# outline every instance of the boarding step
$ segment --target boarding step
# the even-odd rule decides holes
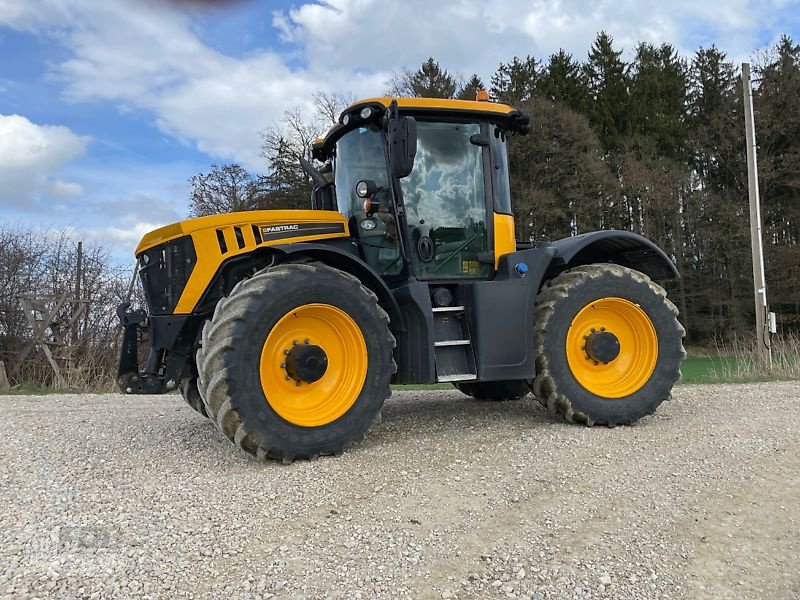
[[[437,377],[437,381],[440,383],[447,383],[463,381],[471,381],[477,379],[477,374],[471,373],[464,374],[457,374],[445,375]]]
[[[435,364],[436,364],[437,381],[442,382],[471,381],[477,379],[477,373],[467,313],[464,305],[442,307],[433,307]]]
[[[436,347],[453,346],[467,345],[471,344],[471,340],[465,340],[462,339],[458,340],[446,340],[434,342]]]
[[[431,310],[435,313],[457,312],[461,312],[465,310],[465,306],[448,306],[444,307],[435,307]]]

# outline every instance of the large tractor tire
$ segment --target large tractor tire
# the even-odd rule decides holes
[[[559,275],[544,287],[537,298],[535,319],[536,375],[532,387],[534,395],[551,413],[560,415],[570,422],[581,422],[587,425],[602,424],[613,427],[619,424],[631,424],[646,415],[652,414],[661,403],[670,397],[671,389],[680,376],[680,363],[686,355],[682,344],[684,329],[677,320],[678,310],[667,298],[665,290],[640,272],[613,264],[593,264],[574,268]]]
[[[206,409],[198,389],[197,380],[196,375],[182,380],[180,387],[180,392],[182,397],[189,406],[204,417],[208,417]]]
[[[471,382],[459,382],[453,384],[458,390],[467,395],[479,400],[492,401],[501,401],[518,400],[526,396],[530,391],[529,387],[526,381],[522,380],[509,380],[507,381]]]
[[[239,283],[227,297],[219,301],[212,319],[203,327],[201,347],[197,354],[199,388],[210,418],[227,437],[244,450],[260,458],[273,458],[286,462],[342,452],[350,443],[360,441],[379,414],[385,399],[391,395],[389,381],[396,368],[393,358],[394,338],[388,328],[389,316],[377,303],[377,297],[353,276],[317,262],[272,266]]]

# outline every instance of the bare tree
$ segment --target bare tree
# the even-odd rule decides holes
[[[190,209],[191,216],[200,216],[240,211],[263,209],[267,208],[268,202],[267,195],[269,184],[265,177],[251,174],[238,164],[228,164],[223,166],[213,165],[208,173],[201,173],[193,176],[188,180],[191,186]]]
[[[40,298],[73,297],[76,289],[77,267],[76,243],[66,231],[42,231],[2,225],[0,229],[0,358],[13,374],[12,384],[27,383],[42,386],[54,384],[54,373],[41,350],[31,346],[36,334],[27,318],[20,300],[22,296]],[[64,372],[67,386],[82,389],[112,389],[118,355],[116,341],[118,329],[116,305],[129,299],[128,291],[132,275],[130,270],[114,265],[107,251],[100,245],[85,242],[83,246],[80,289],[82,301],[87,302],[87,309],[72,327],[75,305],[64,301],[52,316],[52,323],[40,340],[40,344],[62,340],[70,346],[70,369]],[[139,290],[135,298],[142,302]]]

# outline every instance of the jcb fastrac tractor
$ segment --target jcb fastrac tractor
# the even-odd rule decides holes
[[[506,141],[510,135],[528,133],[529,117],[507,105],[481,101],[374,98],[348,106],[337,125],[313,144],[313,155],[324,167],[301,161],[315,185],[309,210],[252,211],[196,218],[161,228],[145,235],[136,251],[148,311],[119,308],[125,331],[118,381],[124,393],[161,393],[179,388],[186,401],[244,450],[259,457],[289,460],[341,453],[351,442],[359,441],[378,416],[392,384],[449,382],[466,395],[483,400],[513,400],[532,392],[550,412],[587,425],[629,424],[653,412],[671,394],[684,353],[676,308],[653,281],[678,277],[674,264],[653,242],[625,231],[599,231],[548,243],[516,242],[509,189]],[[146,326],[150,348],[144,369],[138,366],[138,343]]]

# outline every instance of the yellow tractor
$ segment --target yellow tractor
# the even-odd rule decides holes
[[[529,133],[529,118],[508,105],[488,102],[411,98],[372,98],[350,105],[327,135],[313,143],[313,155],[324,167],[301,161],[314,184],[310,210],[251,211],[197,218],[166,226],[145,235],[135,252],[148,310],[118,307],[125,333],[117,383],[126,394],[161,393],[178,389],[193,408],[209,418],[230,440],[249,453],[286,462],[342,452],[348,445],[361,440],[391,393],[391,384],[451,383],[463,393],[481,400],[513,400],[532,392],[551,413],[588,426],[629,424],[653,412],[671,394],[684,354],[677,310],[654,281],[679,277],[671,260],[650,240],[626,231],[598,231],[547,243],[516,242],[510,198],[506,138]],[[145,328],[150,349],[143,369],[138,366],[138,346]]]

